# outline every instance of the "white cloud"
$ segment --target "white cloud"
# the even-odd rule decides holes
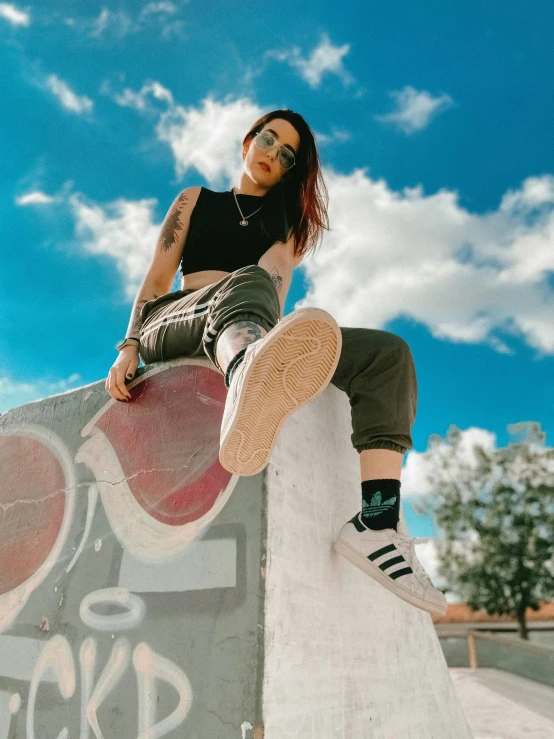
[[[166,2],[150,2],[140,10],[140,19],[145,18],[150,15],[172,15],[179,11],[178,10],[174,3],[164,1]]]
[[[351,45],[334,46],[330,40],[327,34],[323,34],[317,47],[313,50],[308,58],[303,57],[298,47],[293,47],[288,50],[268,50],[264,56],[282,62],[286,62],[292,67],[297,70],[301,77],[305,81],[313,88],[319,87],[324,74],[333,74],[339,77],[346,86],[354,83],[354,78],[348,73],[343,64],[343,59],[348,53]]]
[[[79,386],[81,377],[78,373],[73,373],[67,378],[55,381],[51,381],[44,379],[40,379],[30,382],[26,382],[15,380],[6,373],[0,373],[0,413],[3,413],[10,409],[21,405],[39,400],[52,395],[61,393]]]
[[[169,144],[175,159],[176,173],[179,180],[190,169],[194,168],[213,186],[221,184],[224,178],[232,182],[241,171],[242,165],[241,149],[242,139],[252,125],[265,112],[246,97],[234,101],[227,99],[220,103],[208,96],[198,108],[192,106],[188,108],[176,105],[162,115],[156,129],[159,139]]]
[[[95,204],[88,204],[79,194],[72,194],[68,200],[74,214],[76,231],[84,250],[92,254],[107,255],[112,258],[123,279],[126,298],[130,301],[134,300],[136,293],[148,270],[162,225],[153,223],[153,211],[157,202],[154,198],[131,201],[119,198],[104,208]]]
[[[15,4],[9,3],[0,3],[0,17],[6,20],[14,26],[30,26],[30,12],[20,10]]]
[[[135,92],[126,87],[121,93],[110,93],[110,83],[106,82],[102,85],[100,91],[106,94],[110,94],[114,102],[123,107],[128,107],[142,112],[150,108],[149,98],[153,98],[169,105],[173,105],[173,97],[171,91],[166,88],[157,81],[146,82],[139,91]]]
[[[31,383],[16,382],[6,376],[0,376],[0,394],[7,395],[18,393],[18,392],[31,393],[35,391],[35,386]]]
[[[32,205],[41,204],[51,204],[55,202],[55,198],[37,190],[35,190],[24,195],[18,196],[15,200],[16,204],[20,206]]]
[[[343,143],[351,139],[351,133],[344,129],[340,129],[333,126],[330,134],[325,134],[320,132],[314,131],[315,138],[318,144],[323,146],[338,143]]]
[[[99,16],[92,24],[92,29],[89,35],[97,38],[105,34],[108,30],[113,34],[121,38],[133,32],[134,21],[122,10],[112,11],[106,8],[102,8]]]
[[[110,82],[103,83],[101,92],[110,95],[117,104],[138,110],[151,112],[149,98],[153,97],[165,104],[165,110],[161,113],[155,130],[159,141],[167,143],[174,155],[176,174],[180,180],[190,169],[195,169],[213,187],[221,186],[225,179],[232,180],[241,172],[241,149],[243,137],[264,111],[247,97],[233,100],[229,97],[219,102],[208,96],[197,106],[186,107],[174,103],[172,93],[155,80],[147,83],[137,92],[127,89],[118,94],[110,92]]]
[[[432,451],[419,452],[411,450],[407,453],[402,472],[402,499],[411,499],[432,493],[432,487],[427,475],[432,475],[433,471],[430,461],[432,457]],[[490,454],[497,450],[496,441],[496,434],[485,429],[477,427],[470,427],[464,430],[460,430],[460,440],[456,459],[458,464],[466,469],[476,469],[478,461],[475,451],[475,446],[481,446]],[[451,448],[445,440],[438,445],[447,454]]]
[[[418,91],[410,86],[406,86],[401,90],[389,92],[389,96],[393,97],[397,103],[397,110],[391,114],[373,116],[376,120],[387,123],[393,123],[403,132],[409,134],[424,128],[430,123],[431,119],[455,104],[450,95],[444,94],[439,97],[434,97],[427,91]]]
[[[503,197],[500,206],[500,210],[508,214],[513,213],[520,215],[526,212],[554,201],[554,177],[530,177],[526,179],[523,186],[520,190],[508,191]]]
[[[547,284],[548,273],[554,270],[554,176],[529,177],[519,190],[507,193],[496,211],[483,214],[470,213],[458,204],[456,193],[445,189],[425,197],[421,187],[405,188],[402,193],[392,191],[384,180],[373,181],[364,169],[345,175],[326,169],[325,180],[330,193],[329,214],[332,231],[325,233],[319,250],[301,263],[309,284],[308,293],[295,307],[318,306],[330,312],[341,325],[381,328],[398,316],[406,316],[426,326],[435,337],[460,343],[485,343],[500,352],[511,353],[512,349],[496,332],[518,335],[540,352],[552,353],[554,349],[553,295]]]
[[[134,18],[134,14],[119,9],[113,10],[103,7],[98,16],[92,21],[87,20],[78,22],[72,21],[72,25],[78,25],[84,30],[90,29],[88,35],[93,38],[104,38],[110,35],[120,40],[126,36],[139,33],[145,30],[151,33],[153,24],[160,24],[162,38],[169,39],[176,35],[180,35],[185,25],[184,21],[175,19],[175,15],[179,12],[179,7],[171,2],[163,1],[149,3],[139,10],[138,17]]]
[[[50,90],[59,100],[64,108],[73,112],[80,113],[86,112],[92,109],[93,105],[93,101],[89,98],[85,96],[79,96],[71,90],[67,83],[62,80],[54,74],[47,76],[46,85]]]
[[[23,194],[17,195],[14,199],[15,204],[21,207],[31,207],[35,205],[54,205],[65,206],[69,195],[72,191],[74,184],[73,180],[66,180],[54,195],[48,194],[41,190],[39,186],[29,186],[28,192]],[[30,180],[42,179],[44,173],[39,166],[39,173],[24,177],[26,183]]]

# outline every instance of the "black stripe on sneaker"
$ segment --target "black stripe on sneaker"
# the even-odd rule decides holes
[[[406,561],[402,555],[395,557],[379,565],[379,568],[383,570],[383,571],[389,567],[398,563]]]
[[[358,532],[363,532],[367,530],[367,527],[364,527],[362,523],[359,520],[358,515],[360,514],[356,514],[349,522],[353,524]]]
[[[395,579],[403,575],[413,573],[413,570],[409,567],[407,567],[400,570],[398,570],[394,572],[389,575],[392,579]]]
[[[385,554],[389,552],[393,551],[397,552],[397,550],[393,543],[384,547],[369,555],[368,554],[368,558],[372,561]]]

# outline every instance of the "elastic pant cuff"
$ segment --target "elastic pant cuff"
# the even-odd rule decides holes
[[[370,449],[385,449],[395,451],[404,454],[407,450],[406,448],[399,445],[393,442],[387,441],[381,441],[369,442],[364,444],[358,445],[355,447],[359,454],[362,451]]]

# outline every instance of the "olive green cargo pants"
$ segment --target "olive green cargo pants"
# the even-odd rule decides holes
[[[219,333],[232,323],[243,320],[254,321],[269,332],[280,320],[280,306],[276,289],[268,272],[257,265],[250,265],[237,270],[205,288],[172,292],[146,303],[140,314],[144,320],[140,335],[140,355],[145,364],[181,357],[207,356],[221,373],[215,354],[215,342]],[[350,439],[357,452],[367,449],[389,449],[402,453],[413,448],[411,430],[415,421],[417,400],[417,378],[412,354],[407,342],[395,334],[377,329],[340,327],[342,338],[341,356],[330,383],[348,394],[353,432]]]

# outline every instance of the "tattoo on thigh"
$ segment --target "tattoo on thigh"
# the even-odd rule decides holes
[[[183,207],[188,201],[188,196],[181,192],[181,194],[171,209],[164,222],[160,238],[160,244],[162,249],[167,252],[177,241],[176,231],[182,230],[182,225],[179,219],[182,214]]]

